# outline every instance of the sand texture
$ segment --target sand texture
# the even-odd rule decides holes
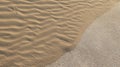
[[[84,33],[83,37],[82,35],[80,42],[79,40],[79,43],[75,49],[70,52],[67,53],[54,63],[50,65],[46,66],[49,67],[120,67],[120,1],[119,3],[114,6],[114,7],[104,14],[96,19],[93,23],[94,24],[90,25]]]
[[[43,67],[48,64],[55,61],[61,56],[65,53],[71,50],[76,44],[83,32],[94,19],[102,14],[108,10],[115,3],[119,1],[117,0],[1,0],[0,3],[0,67]]]

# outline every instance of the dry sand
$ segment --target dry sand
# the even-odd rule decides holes
[[[48,64],[56,60],[65,53],[72,49],[76,44],[80,38],[82,34],[88,26],[94,20],[99,16],[108,10],[111,6],[115,4],[119,0],[39,0],[18,0],[1,0],[0,3],[0,67],[43,67]]]
[[[93,23],[93,24],[89,26],[85,32],[76,48],[70,52],[67,53],[54,63],[50,65],[46,66],[49,67],[120,67],[120,2],[114,6],[112,9],[96,19]]]

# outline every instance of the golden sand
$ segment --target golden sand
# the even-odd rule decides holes
[[[95,18],[99,16],[105,12],[112,6],[119,1],[117,0],[1,0],[0,3],[0,67],[44,67],[44,66],[57,60],[61,56],[65,53],[71,50],[77,43],[79,41],[81,36],[85,30],[91,23]]]

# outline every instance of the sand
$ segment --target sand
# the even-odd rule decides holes
[[[59,58],[65,53],[69,51],[74,48],[78,41],[79,41],[81,36],[85,30],[91,23],[91,22],[104,13],[117,2],[119,1],[117,0],[71,0],[67,1],[63,0],[32,0],[18,0],[20,1],[14,0],[1,0],[0,5],[0,67],[42,67],[55,61]]]
[[[120,67],[120,2],[117,4],[110,10],[101,16],[96,19],[87,29],[84,33],[84,35],[82,36],[80,41],[76,48],[70,52],[67,53],[54,63],[50,65],[46,66],[49,67]]]

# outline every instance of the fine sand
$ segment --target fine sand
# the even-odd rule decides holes
[[[0,3],[0,67],[43,67],[48,64],[56,60],[65,53],[71,50],[76,44],[80,38],[82,34],[88,26],[94,20],[99,16],[108,10],[111,6],[115,4],[119,0],[1,0]]]
[[[117,4],[110,10],[101,16],[96,19],[93,23],[93,24],[90,25],[85,32],[76,48],[70,52],[67,53],[54,63],[47,66],[48,67],[120,67],[120,2]]]

